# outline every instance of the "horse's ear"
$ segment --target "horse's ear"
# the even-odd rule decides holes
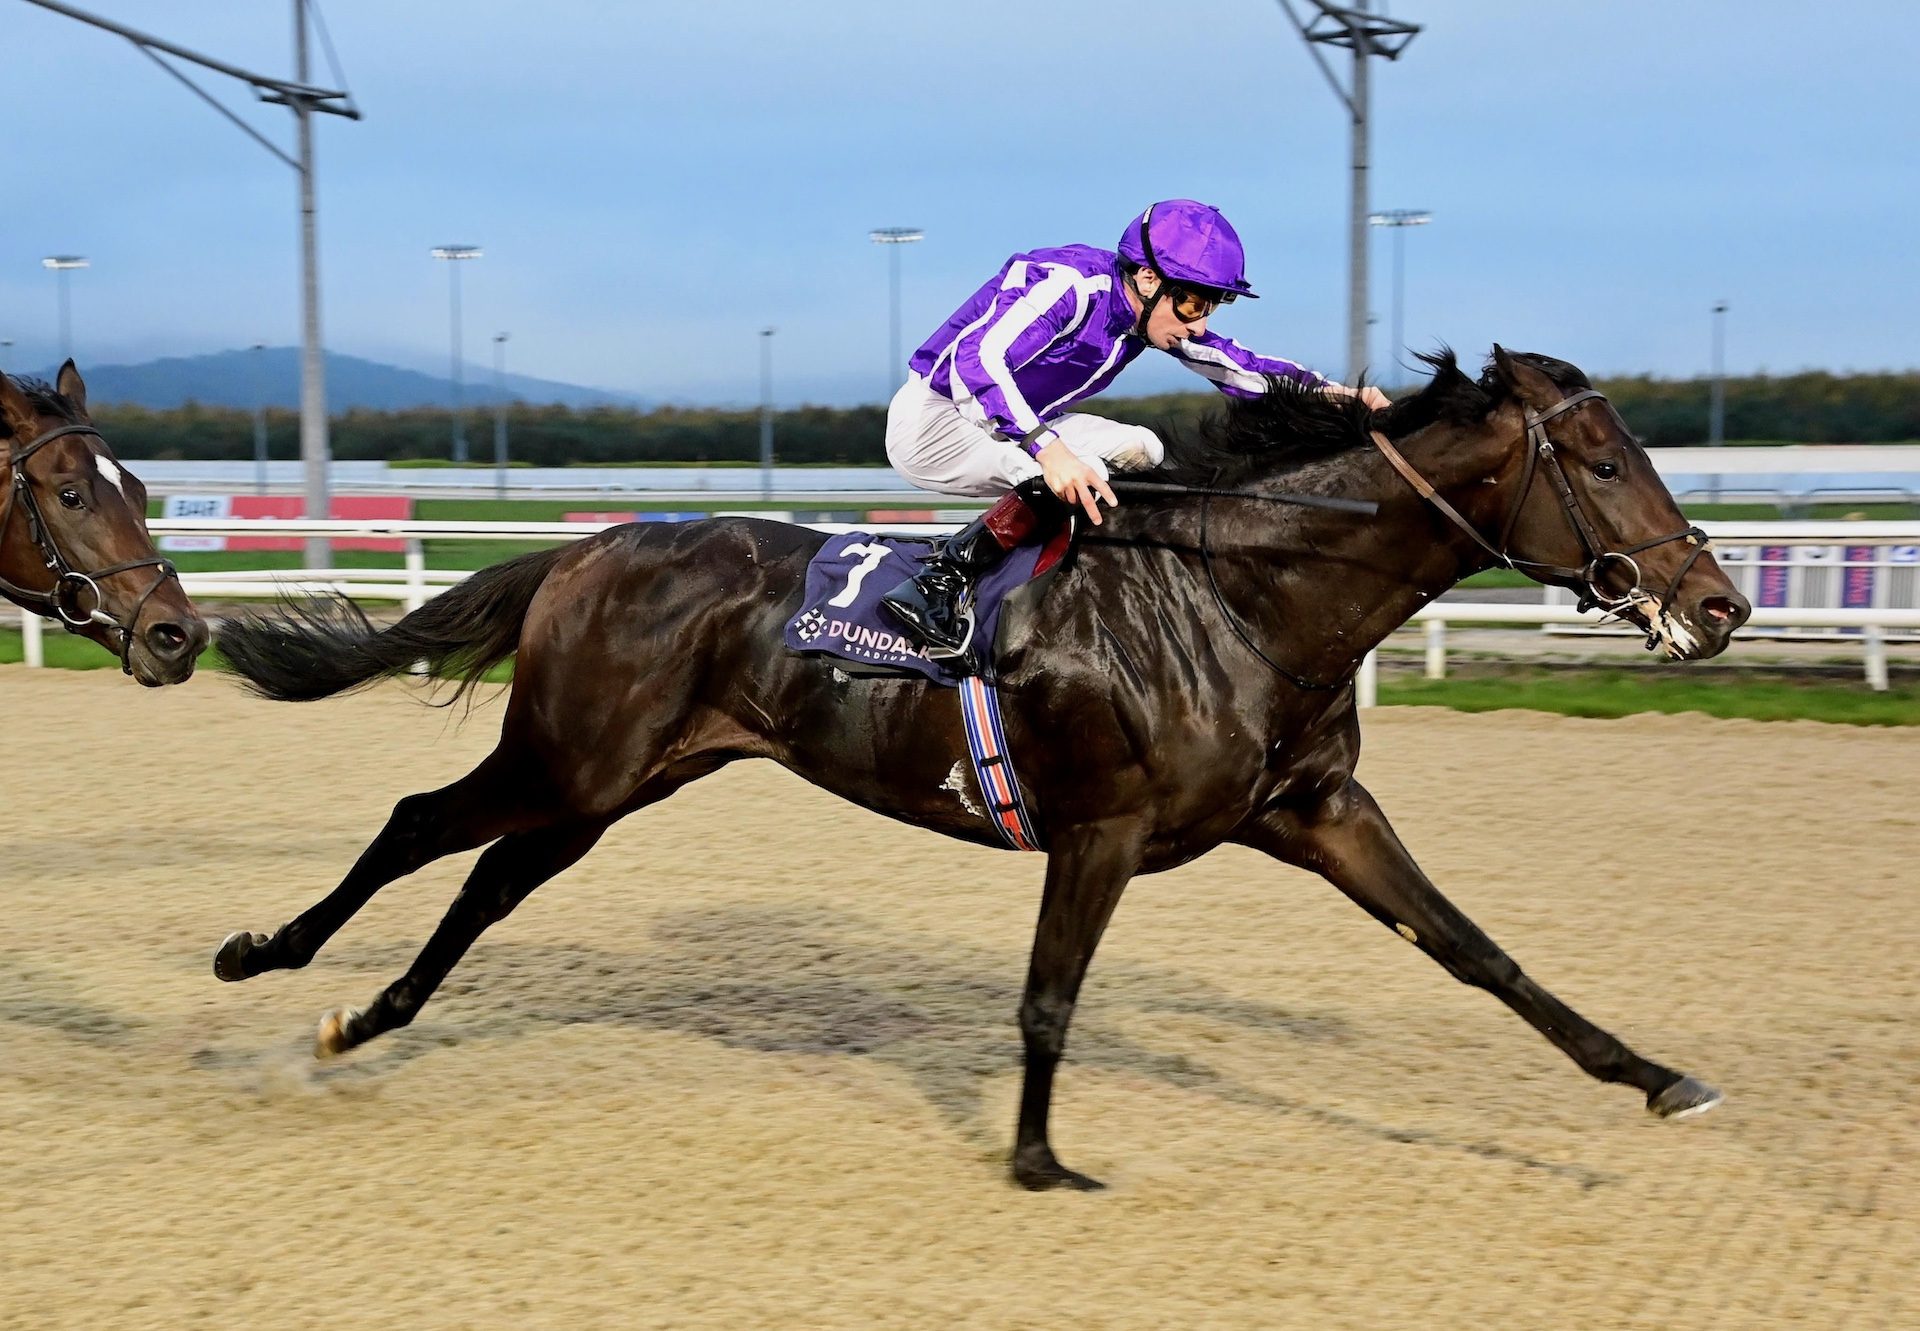
[[[69,357],[58,372],[56,380],[56,390],[71,401],[83,419],[90,419],[87,408],[86,388],[73,360]]]
[[[1550,377],[1534,366],[1508,352],[1498,344],[1494,344],[1492,352],[1492,362],[1498,379],[1511,396],[1536,410],[1543,410],[1559,401],[1565,395]]]
[[[30,439],[38,432],[36,412],[26,395],[10,376],[0,371],[0,423],[4,423],[12,437],[24,440]]]

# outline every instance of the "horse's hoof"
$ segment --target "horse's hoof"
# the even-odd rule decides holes
[[[1657,1117],[1676,1120],[1702,1114],[1719,1104],[1724,1097],[1718,1090],[1690,1076],[1684,1076],[1648,1098],[1648,1110]]]
[[[214,973],[220,981],[235,982],[249,978],[251,973],[245,968],[244,960],[247,954],[264,946],[271,941],[266,934],[243,932],[229,933],[217,950],[213,962]]]
[[[1106,1185],[1098,1180],[1063,1167],[1048,1151],[1044,1156],[1026,1162],[1016,1155],[1012,1171],[1016,1184],[1030,1191],[1042,1191],[1063,1188],[1085,1192],[1104,1190]]]
[[[332,1010],[323,1016],[316,1032],[314,1054],[316,1059],[325,1060],[340,1055],[353,1046],[347,1031],[348,1022],[358,1013],[355,1009],[344,1007]]]

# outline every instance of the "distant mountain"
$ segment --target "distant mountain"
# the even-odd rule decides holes
[[[166,358],[134,365],[82,365],[90,400],[97,404],[126,403],[157,409],[175,408],[190,401],[211,406],[252,408],[263,399],[269,406],[292,409],[299,406],[299,349],[277,346],[256,351],[236,350],[189,357]],[[452,380],[338,353],[326,354],[326,390],[330,414],[354,409],[395,410],[416,407],[446,407],[452,398]],[[509,373],[502,384],[510,399],[538,404],[558,403],[572,407],[643,407],[650,404],[635,396]],[[469,365],[462,400],[471,407],[493,402],[491,369]],[[51,379],[53,370],[39,372]]]

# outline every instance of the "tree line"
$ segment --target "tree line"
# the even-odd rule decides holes
[[[759,457],[760,420],[755,410],[663,407],[647,410],[516,404],[507,413],[511,457],[516,464],[539,466],[675,463],[755,463]],[[1810,372],[1726,380],[1726,438],[1735,441],[1868,443],[1920,439],[1920,372],[1854,375]],[[189,405],[175,410],[103,405],[93,413],[119,455],[129,459],[241,459],[253,457],[253,417],[245,410]],[[803,407],[774,414],[775,457],[785,464],[884,465],[884,409],[878,405],[847,408]],[[1707,380],[1668,380],[1639,375],[1597,383],[1649,447],[1701,444],[1707,442],[1710,386]],[[442,461],[450,455],[450,415],[444,408],[398,411],[349,411],[331,420],[332,454],[341,460]],[[1158,429],[1191,430],[1221,403],[1211,392],[1096,400],[1090,410]],[[267,413],[268,452],[276,460],[299,457],[296,413],[278,410]],[[491,417],[473,411],[466,425],[471,457],[484,466],[494,456]]]

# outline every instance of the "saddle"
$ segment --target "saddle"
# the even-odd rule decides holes
[[[1072,531],[1064,527],[1046,542],[1035,541],[1014,548],[976,581],[972,608],[974,630],[968,652],[958,657],[936,656],[912,638],[879,602],[887,590],[916,575],[937,548],[934,540],[863,531],[832,536],[809,562],[802,608],[785,625],[784,642],[791,651],[833,657],[848,673],[924,678],[943,687],[957,687],[969,677],[993,678],[1002,611],[1009,596],[1035,583],[1036,596],[1067,553]]]

